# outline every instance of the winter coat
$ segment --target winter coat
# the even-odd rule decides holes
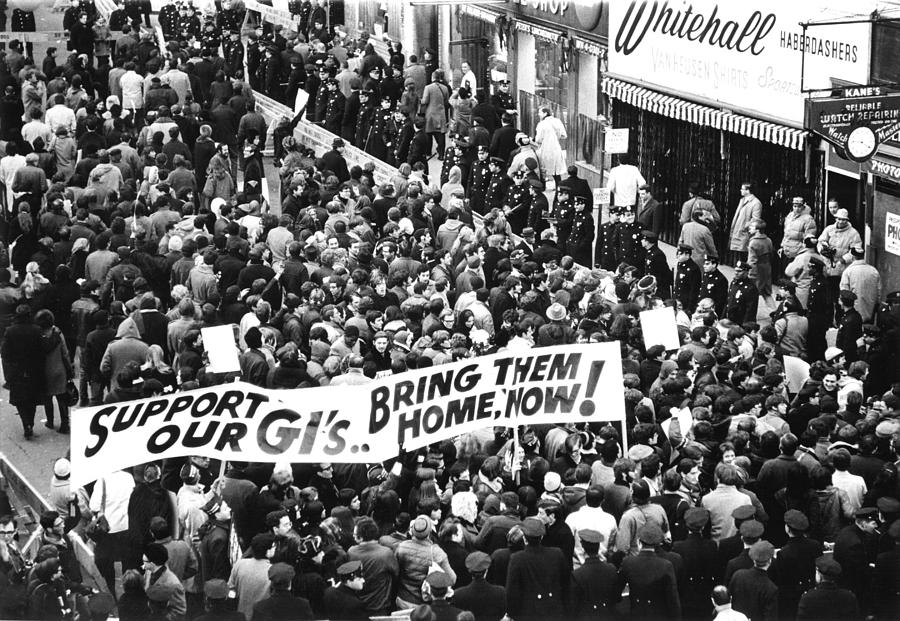
[[[547,176],[560,175],[566,174],[567,170],[566,154],[561,145],[561,140],[567,139],[567,134],[561,119],[549,115],[537,124],[534,141],[538,148],[539,161],[543,171]]]
[[[149,346],[140,339],[140,334],[133,320],[129,318],[121,323],[116,334],[116,339],[108,345],[100,364],[100,369],[103,374],[111,379],[111,389],[118,388],[117,375],[128,362],[134,361],[141,365],[146,361]]]
[[[420,111],[425,119],[425,129],[426,133],[444,133],[447,129],[447,118],[446,107],[449,101],[449,89],[443,84],[436,82],[432,82],[425,87],[420,106]]]
[[[41,332],[31,321],[17,321],[6,330],[0,351],[3,367],[4,377],[8,385],[10,403],[15,406],[23,406],[34,405],[41,401],[44,382],[44,364]]]
[[[816,225],[808,206],[803,209],[800,215],[795,215],[793,211],[789,212],[785,218],[783,228],[783,236],[781,244],[781,248],[785,257],[790,258],[794,258],[803,250],[804,246],[803,241],[805,237],[816,235]]]
[[[762,205],[758,198],[749,193],[746,197],[742,197],[735,212],[729,234],[729,246],[730,250],[742,252],[746,252],[749,240],[749,236],[748,227],[750,222],[755,219],[761,219],[762,215]]]

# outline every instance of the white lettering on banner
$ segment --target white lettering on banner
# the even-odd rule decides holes
[[[900,255],[900,215],[889,212],[885,212],[885,250],[896,255]]]
[[[517,3],[524,6],[529,6],[533,9],[546,12],[557,15],[563,15],[569,7],[569,0],[517,0]]]
[[[623,0],[609,3],[610,33],[609,70],[611,74],[719,102],[723,105],[745,108],[800,126],[804,119],[804,99],[801,89],[801,63],[805,53],[805,75],[803,86],[807,88],[831,88],[832,78],[859,84],[867,83],[870,51],[870,23],[811,25],[804,34],[801,22],[819,21],[838,16],[831,0],[807,0],[793,3],[776,0],[761,0],[751,3],[722,0]],[[866,15],[869,5],[874,9],[874,0],[860,0],[859,12]]]
[[[496,354],[381,378],[363,385],[287,390],[265,390],[244,382],[79,410],[71,419],[72,484],[83,485],[110,471],[161,459],[197,455],[241,461],[271,461],[372,463],[396,457],[402,450],[412,450],[485,427],[614,420],[623,426],[625,419],[620,348],[617,342],[542,348],[518,355]]]

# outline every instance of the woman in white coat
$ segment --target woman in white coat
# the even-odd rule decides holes
[[[557,187],[563,174],[567,172],[566,155],[559,141],[567,139],[566,130],[561,120],[553,116],[551,109],[547,106],[540,106],[539,111],[540,120],[536,128],[534,141],[536,145],[540,164],[545,174],[552,176]]]

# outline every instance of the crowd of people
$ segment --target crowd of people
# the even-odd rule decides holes
[[[300,19],[293,31],[264,24],[243,40],[244,9],[237,2],[199,13],[188,4],[170,3],[157,16],[165,41],[155,41],[143,3],[126,3],[104,19],[89,0],[78,0],[64,14],[70,53],[60,66],[52,47],[39,67],[18,41],[11,41],[0,62],[3,227],[0,251],[0,354],[8,397],[30,442],[51,431],[65,434],[79,409],[242,380],[272,389],[365,384],[378,378],[496,352],[515,354],[540,346],[619,341],[622,350],[626,425],[586,423],[477,431],[379,464],[216,462],[202,456],[137,465],[82,487],[70,486],[71,464],[64,456],[55,462],[49,500],[33,544],[8,506],[0,520],[0,617],[43,619],[167,619],[354,619],[405,611],[413,621],[528,619],[893,619],[900,608],[900,292],[885,295],[846,211],[831,201],[821,234],[801,194],[785,216],[779,250],[768,236],[751,183],[745,184],[730,227],[697,186],[683,208],[675,265],[658,245],[662,210],[638,169],[624,157],[609,175],[613,204],[595,232],[592,187],[564,162],[564,124],[543,108],[534,138],[520,132],[508,82],[480,86],[467,64],[454,79],[427,49],[420,61],[393,41],[387,60],[331,23],[327,3],[291,2]],[[255,108],[255,90],[293,103],[302,88],[306,119],[334,133],[332,149],[319,156],[291,136],[299,117],[270,124]],[[200,328],[231,324],[240,353],[240,372],[212,373]],[[675,351],[644,343],[639,312],[670,307],[683,345]],[[90,588],[69,535],[88,540],[104,594]],[[347,143],[398,169],[394,178],[375,180],[374,165],[347,166]],[[262,147],[274,138],[277,210],[268,205]],[[720,270],[715,236],[724,228],[737,261],[731,282]],[[784,356],[809,362],[808,379],[789,388]],[[433,157],[443,160],[438,179],[428,173]],[[760,317],[760,299],[775,311]]]

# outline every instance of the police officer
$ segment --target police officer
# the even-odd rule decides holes
[[[682,602],[685,619],[705,618],[709,612],[708,594],[716,583],[717,544],[704,534],[710,519],[710,511],[701,507],[692,507],[685,512],[684,519],[688,534],[684,540],[673,543],[672,551],[680,555],[684,562],[686,583]]]
[[[503,207],[508,189],[512,184],[511,180],[505,173],[505,161],[499,157],[494,156],[489,158],[490,179],[485,197],[486,207],[488,211],[495,208],[500,209]]]
[[[545,219],[549,211],[549,203],[544,192],[545,186],[541,180],[527,177],[526,182],[528,186],[531,200],[526,224],[539,234],[547,227]]]
[[[576,207],[573,199],[565,192],[557,203],[554,214],[555,220],[555,225],[560,243],[563,252],[567,252],[566,247],[567,242],[570,236],[576,212]]]
[[[678,246],[676,254],[676,263],[674,271],[674,286],[673,296],[681,302],[683,311],[690,316],[693,312],[699,299],[701,275],[700,270],[691,257],[693,250],[691,246],[682,244]]]
[[[407,160],[410,145],[415,133],[414,125],[409,117],[409,112],[405,106],[400,106],[394,111],[393,120],[395,131],[391,146],[391,151],[389,155],[389,163],[396,167]]]
[[[842,529],[835,538],[834,549],[834,560],[841,564],[844,571],[843,584],[854,592],[860,601],[868,586],[870,569],[870,564],[875,562],[877,551],[877,525],[878,510],[874,507],[862,507],[854,513],[854,524]]]
[[[575,201],[575,211],[569,236],[565,242],[566,252],[571,255],[576,263],[585,266],[591,265],[592,251],[595,231],[593,215],[591,206],[583,196],[576,196]]]
[[[454,166],[459,166],[462,173],[461,182],[465,180],[468,169],[465,159],[465,148],[469,145],[464,137],[457,133],[451,135],[451,143],[444,151],[444,157],[440,174],[440,184],[442,185],[448,182],[450,170]]]
[[[322,602],[324,610],[328,610],[328,615],[337,619],[368,619],[368,613],[365,603],[360,599],[359,594],[365,586],[365,580],[361,561],[356,560],[344,563],[337,568],[338,585],[325,589]]]
[[[391,98],[387,97],[382,97],[379,102],[379,106],[374,112],[372,118],[372,122],[366,142],[364,150],[371,155],[376,158],[383,161],[387,161],[388,146],[387,147],[388,135],[388,127],[392,122]]]
[[[354,145],[361,149],[365,149],[366,141],[369,136],[373,121],[375,112],[371,91],[365,90],[360,91],[359,97],[360,107],[356,121],[356,126],[354,134]]]
[[[486,145],[478,145],[476,152],[476,159],[472,166],[469,176],[467,186],[471,209],[476,213],[483,215],[486,213],[486,200],[488,188],[491,180],[491,173],[489,159],[489,147]]]
[[[896,610],[900,610],[900,582],[897,578],[900,573],[900,519],[895,519],[888,529],[887,534],[894,540],[894,547],[890,550],[880,553],[876,559],[873,574],[873,596],[875,612],[879,618],[887,619],[896,614]]]
[[[729,284],[726,278],[719,269],[719,260],[717,256],[710,254],[706,254],[704,258],[703,273],[701,280],[700,295],[700,299],[709,298],[713,300],[715,311],[718,317],[724,316],[728,293]]]
[[[759,297],[759,293],[754,282],[749,276],[750,266],[746,261],[738,261],[734,267],[734,277],[729,287],[725,315],[728,319],[738,325],[748,322],[756,321]]]
[[[651,230],[642,230],[641,235],[641,244],[644,251],[644,259],[643,274],[654,276],[656,284],[656,294],[663,299],[668,299],[671,293],[673,274],[664,252],[658,246],[658,235]]]
[[[544,522],[535,517],[528,517],[521,523],[525,541],[525,549],[515,554],[510,558],[507,570],[506,595],[506,614],[516,621],[544,621],[562,618],[564,614],[564,596],[568,589],[568,581],[569,577],[566,559],[559,548],[542,546],[541,542],[546,530]]]
[[[469,584],[455,591],[453,600],[455,605],[463,610],[467,610],[475,616],[476,621],[496,620],[502,618],[506,610],[506,591],[505,587],[488,583],[486,579],[486,573],[491,564],[491,557],[483,552],[477,551],[469,554],[465,560],[465,566],[473,580]]]
[[[604,536],[596,530],[587,529],[577,532],[585,555],[584,563],[572,573],[569,594],[569,609],[573,618],[578,621],[585,621],[603,618],[607,612],[611,610],[620,595],[616,592],[617,582],[616,566],[599,558],[599,548]]]
[[[660,527],[653,523],[647,523],[638,530],[638,554],[626,557],[621,563],[617,588],[620,594],[627,583],[630,592],[631,614],[633,618],[669,620],[681,618],[681,606],[674,567],[670,561],[657,555],[655,550],[663,544],[664,535]]]
[[[792,619],[796,616],[798,603],[802,594],[814,586],[816,560],[822,555],[823,547],[821,543],[806,536],[809,526],[809,521],[805,514],[792,508],[784,514],[785,531],[790,538],[778,552],[770,572],[779,590],[779,611],[782,617]]]
[[[771,564],[774,553],[774,548],[770,542],[762,540],[755,543],[749,548],[749,555],[754,564],[752,568],[738,570],[732,577],[728,587],[732,595],[733,606],[734,610],[741,612],[749,618],[755,620],[775,620],[778,616],[778,591],[777,587],[768,576],[767,571]]]
[[[635,221],[635,214],[633,208],[623,208],[621,220],[618,224],[617,239],[617,253],[616,258],[617,264],[626,263],[637,268],[638,276],[642,275],[643,263],[643,249],[640,243],[641,237],[641,225]]]
[[[600,225],[595,250],[595,262],[602,268],[606,270],[614,270],[618,264],[617,259],[617,251],[618,225],[620,213],[620,208],[610,205],[608,213],[609,217],[608,221]],[[558,194],[561,201],[564,196],[567,200],[569,195],[569,190],[567,186],[563,186],[558,189]]]
[[[340,91],[338,87],[338,82],[336,78],[331,77],[326,80],[327,92],[327,100],[323,120],[325,129],[336,135],[340,135],[346,99]]]
[[[806,592],[800,599],[798,606],[796,618],[800,621],[806,620],[817,621],[828,619],[842,620],[855,619],[860,617],[859,605],[856,597],[852,591],[838,586],[837,582],[841,579],[842,569],[840,564],[832,559],[825,556],[821,556],[815,560],[815,575],[816,587]],[[898,610],[894,609],[889,616],[894,616]]]
[[[497,91],[492,95],[491,102],[495,109],[497,117],[501,116],[505,113],[511,115],[517,114],[516,105],[510,91],[510,81],[507,79],[499,82]]]
[[[503,209],[513,233],[520,234],[527,224],[528,214],[531,202],[531,198],[529,187],[526,183],[526,179],[525,175],[521,170],[514,173],[512,185],[508,186]]]
[[[230,30],[228,39],[223,42],[222,47],[223,57],[225,61],[225,71],[227,76],[235,76],[238,69],[243,69],[244,55],[244,47],[240,37],[240,30]]]

